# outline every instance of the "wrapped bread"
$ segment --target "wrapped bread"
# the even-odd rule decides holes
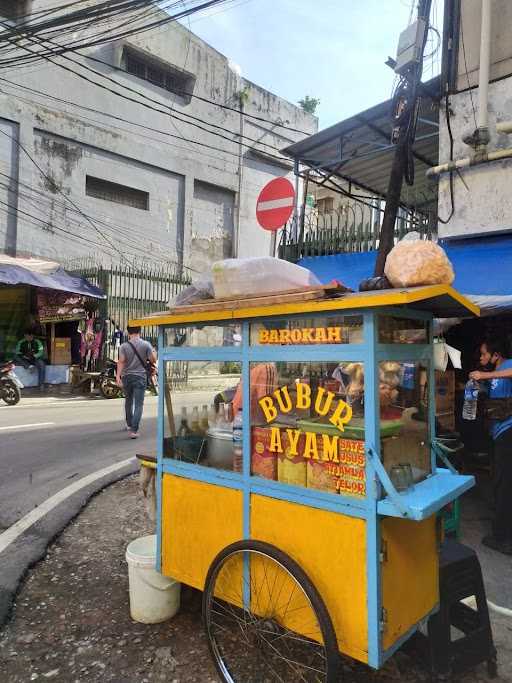
[[[393,287],[406,287],[437,284],[451,284],[455,277],[453,268],[445,252],[439,245],[430,241],[415,240],[411,241],[402,241],[393,247],[387,257],[384,272]]]

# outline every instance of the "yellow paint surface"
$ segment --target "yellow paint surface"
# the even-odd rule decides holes
[[[365,524],[364,520],[253,494],[251,501],[251,537],[271,543],[285,552],[301,566],[314,584],[327,606],[337,634],[339,646],[341,651],[363,662],[367,660],[366,551]],[[295,628],[300,631],[299,625],[295,624]]]
[[[387,612],[387,624],[383,636],[383,648],[388,649],[414,624],[423,618],[439,601],[438,576],[438,560],[436,530],[436,521],[435,516],[421,522],[390,518],[384,518],[381,525],[382,540],[387,544],[387,559],[382,565],[382,603]]]
[[[162,573],[184,583],[202,590],[209,566],[218,552],[231,543],[242,539],[242,492],[240,491],[170,475],[164,473],[163,480],[162,503]]]
[[[303,313],[309,313],[314,314],[326,311],[408,305],[432,299],[432,312],[436,312],[435,298],[440,297],[449,297],[455,306],[460,308],[459,316],[469,311],[476,316],[480,314],[479,308],[449,285],[432,285],[428,286],[361,293],[347,294],[339,298],[308,301],[301,303],[277,304],[264,306],[188,313],[184,314],[165,312],[156,314],[140,319],[130,320],[129,325],[171,325],[181,323],[187,323],[237,319],[246,319],[269,316]]]

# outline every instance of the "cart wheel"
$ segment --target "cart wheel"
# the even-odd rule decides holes
[[[335,632],[329,614],[321,597],[308,577],[295,561],[274,546],[263,542],[247,540],[234,543],[228,546],[217,555],[208,571],[203,598],[203,621],[208,637],[210,650],[222,681],[229,683],[257,683],[279,681],[286,683],[334,683],[339,681],[340,659]]]

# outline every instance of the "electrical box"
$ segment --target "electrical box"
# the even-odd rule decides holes
[[[425,19],[420,19],[410,25],[400,34],[397,51],[396,65],[394,69],[397,74],[402,74],[407,71],[413,66],[419,62],[421,58],[423,45],[427,28],[427,23]]]

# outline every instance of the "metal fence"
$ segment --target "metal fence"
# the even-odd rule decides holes
[[[378,248],[381,217],[381,212],[363,204],[355,203],[351,205],[346,205],[339,210],[321,214],[312,212],[303,217],[299,216],[298,220],[289,222],[282,231],[278,249],[279,258],[295,262],[306,256],[320,256],[346,252],[367,252]],[[412,231],[418,232],[423,239],[432,239],[434,233],[428,215],[402,211],[395,222],[395,241],[399,240]]]
[[[114,264],[107,265],[97,262],[91,257],[67,264],[66,269],[71,272],[82,276],[105,291],[106,299],[100,302],[99,314],[104,320],[111,321],[110,328],[112,332],[116,326],[125,333],[130,319],[139,318],[166,309],[169,301],[180,291],[191,283],[191,277],[186,269],[173,265],[156,266],[142,264],[132,268]],[[115,341],[112,334],[107,334],[103,347],[103,359],[116,357]],[[143,337],[156,346],[158,338],[158,328],[154,326],[146,326]],[[186,370],[182,368],[176,375],[176,382],[186,381]]]

